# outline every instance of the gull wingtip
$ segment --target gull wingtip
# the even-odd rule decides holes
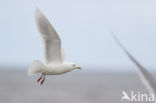
[[[43,15],[41,11],[38,7],[36,7],[35,12],[35,17],[41,17],[39,16]]]
[[[35,12],[40,12],[40,11],[39,7],[36,7]]]

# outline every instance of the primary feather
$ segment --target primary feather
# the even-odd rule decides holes
[[[114,39],[116,42],[123,50],[132,62],[137,66],[139,75],[140,75],[141,79],[146,87],[146,88],[150,90],[150,92],[154,93],[155,96],[156,94],[156,82],[154,78],[150,72],[149,72],[136,60],[126,49],[120,42],[116,37],[114,34],[112,34]]]

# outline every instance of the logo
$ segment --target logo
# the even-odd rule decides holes
[[[122,91],[122,94],[121,101],[127,100],[128,101],[142,101],[140,102],[147,101],[145,102],[149,101],[147,102],[154,101],[155,100],[154,95],[155,94],[148,93],[150,94],[138,92],[131,91],[129,94],[124,91]]]

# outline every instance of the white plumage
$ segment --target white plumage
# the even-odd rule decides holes
[[[62,62],[61,49],[61,41],[57,33],[48,20],[42,13],[39,9],[36,9],[35,16],[38,29],[41,35],[42,41],[43,41],[44,53],[45,60],[47,64],[54,62],[58,62],[60,63]]]
[[[77,66],[73,63],[67,62],[64,61],[66,56],[65,52],[64,51],[61,47],[61,42],[60,38],[57,33],[48,20],[39,9],[36,9],[35,15],[36,21],[37,26],[39,31],[40,32],[43,43],[43,51],[45,60],[45,64],[41,63],[39,60],[35,60],[32,64],[29,69],[28,74],[31,75],[35,74],[40,73],[42,74],[40,78],[39,77],[38,82],[42,79],[41,83],[42,85],[45,79],[45,75],[56,75],[65,73],[70,71],[74,69],[80,69],[82,68]]]

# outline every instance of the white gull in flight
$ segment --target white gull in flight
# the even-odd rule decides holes
[[[31,65],[28,71],[28,74],[31,75],[39,73],[41,74],[41,76],[37,81],[41,83],[41,85],[43,84],[45,80],[45,76],[48,75],[57,75],[66,73],[71,71],[75,69],[80,69],[82,68],[78,66],[74,63],[64,61],[66,56],[64,51],[63,50],[61,46],[61,41],[58,34],[57,33],[48,20],[41,11],[37,8],[35,12],[35,16],[36,22],[39,32],[40,32],[43,43],[43,49],[45,61],[45,64],[40,62],[39,60],[35,60]]]

